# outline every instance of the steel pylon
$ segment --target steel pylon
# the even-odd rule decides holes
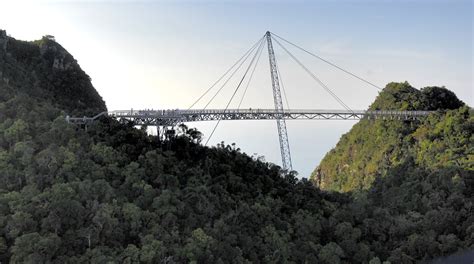
[[[273,48],[271,34],[268,30],[266,33],[266,37],[268,49],[270,68],[274,101],[275,109],[281,115],[277,115],[276,121],[278,130],[280,147],[282,162],[283,169],[288,171],[292,171],[292,165],[290,149],[288,136],[285,119],[283,114],[284,112],[280,87],[280,82],[278,74],[278,70],[275,56]]]

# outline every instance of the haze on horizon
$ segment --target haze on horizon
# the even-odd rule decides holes
[[[418,88],[429,86],[445,86],[456,93],[459,98],[470,105],[474,105],[473,70],[473,30],[472,1],[317,1],[313,3],[228,1],[223,3],[198,1],[178,2],[76,1],[0,2],[0,28],[17,39],[33,40],[49,33],[76,58],[84,71],[90,76],[95,87],[106,102],[109,109],[170,108],[187,108],[233,63],[259,38],[268,30],[276,33],[346,68],[380,86],[392,81],[406,81]],[[325,153],[335,146],[341,135],[350,129],[355,121],[287,121],[294,169],[307,178]],[[223,141],[229,144],[234,142],[246,153],[264,155],[267,161],[281,164],[276,125],[274,121],[237,121],[222,122],[211,140],[210,146]],[[279,65],[291,108],[340,109],[339,105],[301,71],[282,50],[275,47]],[[376,98],[377,90],[292,49],[292,51],[353,109],[365,109]],[[273,101],[267,55],[264,50],[242,108],[273,108]],[[226,93],[210,108],[223,108],[235,86],[231,82]],[[215,123],[209,123],[190,123],[208,136]]]

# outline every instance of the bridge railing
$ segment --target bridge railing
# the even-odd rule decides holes
[[[121,110],[109,111],[107,115],[114,116],[160,116],[167,117],[199,114],[197,115],[210,114],[229,114],[233,113],[242,114],[257,114],[261,113],[274,114],[278,113],[291,114],[298,114],[302,113],[307,114],[345,114],[368,115],[378,115],[383,116],[396,115],[400,116],[404,115],[411,116],[424,116],[429,114],[433,111],[407,111],[385,110],[329,110],[300,109],[294,110],[287,110],[280,112],[274,109],[251,109],[208,109],[184,110],[175,109],[161,110]]]

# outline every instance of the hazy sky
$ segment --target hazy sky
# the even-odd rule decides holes
[[[106,102],[109,110],[148,108],[161,109],[189,107],[213,82],[268,30],[296,43],[381,86],[391,81],[407,81],[416,87],[443,85],[452,90],[466,103],[474,106],[473,69],[473,1],[438,0],[414,1],[352,1],[139,1],[33,1],[0,1],[0,28],[17,39],[33,40],[49,33],[76,58],[81,66],[90,76],[95,87]],[[294,168],[307,178],[325,153],[334,147],[341,135],[349,130],[354,121],[287,121]],[[265,156],[267,161],[281,164],[275,121],[223,121],[211,140],[210,146],[222,141],[229,143],[235,142],[245,153]],[[291,108],[342,109],[339,105],[298,67],[276,44],[275,51]],[[296,50],[290,49],[300,59],[338,95],[351,109],[365,109],[375,98],[377,90],[336,70]],[[265,49],[242,106],[244,108],[272,108],[273,101],[267,53]],[[209,108],[224,108],[239,79],[235,78]],[[208,136],[215,123],[190,123]]]

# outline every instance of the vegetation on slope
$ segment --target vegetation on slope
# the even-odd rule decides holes
[[[1,260],[14,263],[54,262],[59,263],[94,263],[98,262],[155,263],[162,261],[183,263],[195,261],[199,263],[287,262],[332,263],[365,263],[369,261],[388,260],[394,263],[409,263],[451,253],[472,245],[474,236],[472,190],[461,177],[444,178],[424,170],[414,170],[409,162],[390,169],[389,176],[377,183],[367,197],[353,201],[346,195],[323,193],[306,180],[299,181],[292,175],[283,175],[278,167],[252,159],[233,147],[222,144],[215,148],[207,148],[198,144],[200,134],[183,126],[179,137],[164,142],[130,126],[106,119],[85,131],[67,124],[58,109],[23,95],[1,103],[0,136],[0,248]]]
[[[78,116],[96,114],[106,110],[105,104],[100,96],[91,84],[90,78],[79,66],[76,60],[60,45],[56,42],[52,36],[45,36],[41,40],[30,42],[17,40],[6,35],[6,31],[0,30],[0,78],[6,86],[2,92],[7,94],[0,95],[4,97],[10,97],[14,94],[19,91],[26,93],[30,96],[49,100],[56,106],[70,114]]]
[[[346,194],[322,192],[307,180],[298,180],[291,174],[285,174],[275,165],[252,159],[233,146],[223,144],[210,148],[200,145],[200,132],[181,126],[177,137],[163,141],[129,125],[105,118],[84,130],[66,123],[63,108],[49,97],[31,96],[28,87],[20,88],[5,80],[0,81],[0,130],[0,262],[15,263],[312,263],[410,263],[452,253],[472,246],[474,239],[474,225],[472,187],[457,169],[447,170],[442,177],[428,169],[413,166],[416,156],[388,169],[385,177],[377,179],[370,191],[354,199]]]
[[[426,110],[438,111],[424,120],[415,122],[395,120],[362,120],[352,128],[350,132],[342,136],[336,147],[327,154],[313,173],[312,179],[324,189],[346,192],[369,189],[377,178],[386,176],[388,169],[404,163],[413,158],[415,167],[421,167],[433,171],[451,168],[459,170],[459,174],[466,175],[474,170],[473,141],[473,132],[474,120],[469,108],[462,103],[452,92],[444,88],[436,87],[427,87],[420,91],[412,87],[407,83],[390,83],[379,95],[375,101],[370,107],[371,110]]]

